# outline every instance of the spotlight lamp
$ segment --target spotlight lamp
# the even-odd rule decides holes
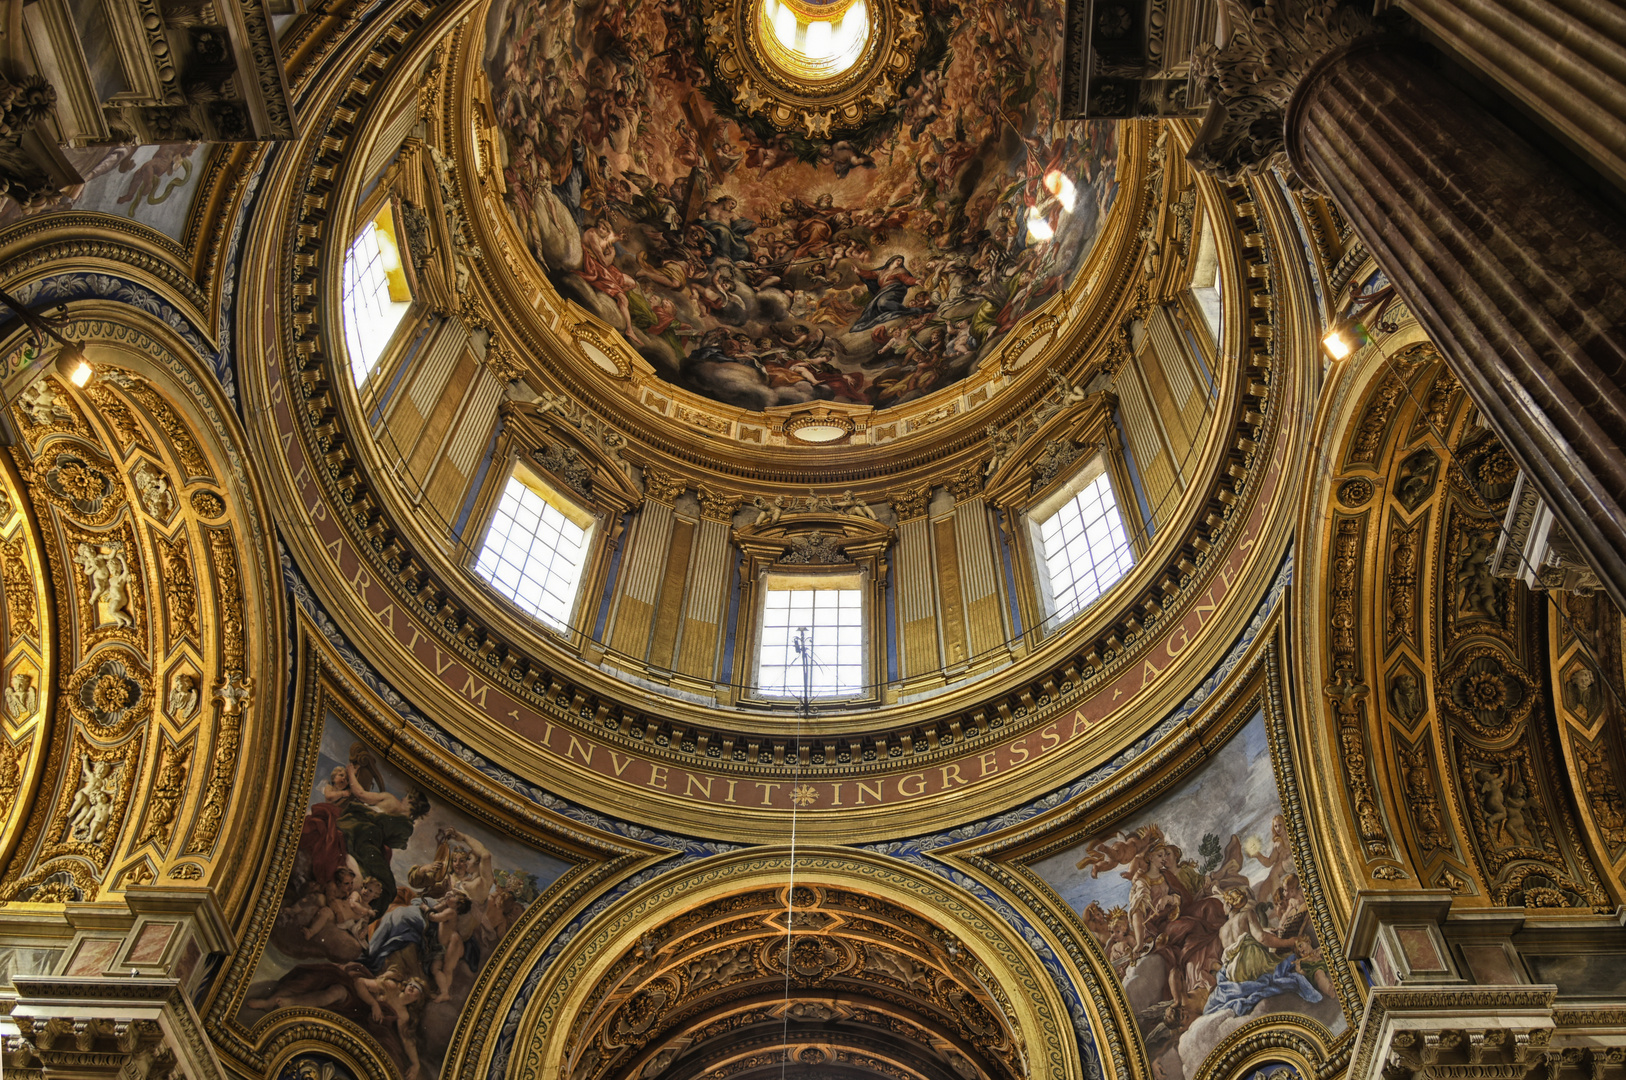
[[[0,290],[0,303],[22,320],[32,333],[36,346],[43,355],[47,337],[61,346],[54,359],[56,373],[64,380],[79,388],[86,386],[94,375],[94,368],[86,356],[82,344],[65,338],[59,331],[69,323],[65,315],[47,316],[28,308],[4,290]]]
[[[1322,338],[1321,344],[1328,356],[1334,361],[1343,360],[1373,340],[1368,324],[1375,329],[1389,334],[1398,328],[1397,324],[1384,318],[1385,311],[1397,298],[1392,285],[1386,285],[1371,293],[1354,297],[1346,314],[1330,326]]]

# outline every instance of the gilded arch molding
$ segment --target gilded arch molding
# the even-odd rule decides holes
[[[458,1067],[482,1075],[548,1075],[561,1068],[568,1041],[564,1017],[572,1016],[601,980],[650,933],[662,941],[661,929],[677,913],[754,890],[783,891],[794,865],[788,850],[759,848],[708,859],[663,876],[624,897],[598,919],[592,933],[579,936],[543,968],[534,967],[543,955],[510,954],[503,992],[479,1004],[503,1039],[471,1039],[461,1049]],[[988,919],[984,910],[952,888],[886,857],[815,847],[798,849],[794,859],[796,885],[854,897],[868,895],[932,924],[958,941],[988,970],[987,984],[1002,988],[1009,1010],[1006,1017],[1030,1058],[1030,1067],[1068,1078],[1097,1074],[1081,1055],[1094,1051],[1080,1046],[1055,986],[1018,935]],[[947,963],[940,937],[934,945],[938,963]]]
[[[1403,320],[1398,329],[1334,371],[1317,425],[1327,452],[1300,516],[1306,563],[1320,576],[1301,578],[1300,686],[1306,714],[1324,718],[1306,730],[1307,750],[1329,774],[1347,779],[1318,793],[1327,849],[1343,854],[1329,863],[1329,903],[1352,908],[1356,890],[1406,882],[1449,892],[1460,909],[1508,906],[1612,911],[1621,896],[1604,838],[1589,822],[1593,809],[1570,794],[1579,776],[1567,766],[1564,687],[1548,673],[1552,640],[1577,641],[1557,600],[1494,573],[1493,557],[1518,469],[1476,417],[1454,377],[1415,325]]]
[[[238,422],[180,328],[106,299],[78,305],[65,331],[84,343],[98,376],[82,390],[28,368],[23,340],[13,333],[5,365],[19,443],[9,454],[23,488],[12,505],[39,531],[46,555],[33,568],[52,598],[35,628],[56,637],[57,665],[40,662],[34,697],[22,708],[6,703],[13,723],[32,708],[51,727],[36,726],[14,809],[28,821],[14,832],[4,887],[10,900],[36,903],[115,898],[148,885],[186,889],[195,881],[215,886],[223,910],[235,916],[253,884],[253,847],[244,839],[260,825],[261,806],[235,798],[244,761],[272,755],[279,712],[280,602],[257,478],[246,466]],[[20,592],[7,580],[7,606],[16,611]]]

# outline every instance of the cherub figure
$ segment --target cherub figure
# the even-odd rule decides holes
[[[173,497],[168,480],[150,464],[143,462],[136,472],[135,477],[142,503],[148,513],[155,517],[162,518],[168,515],[173,505]]]
[[[8,712],[15,719],[20,720],[34,713],[37,707],[38,693],[32,685],[32,675],[22,672],[14,672],[10,685],[5,691],[4,696]]]
[[[105,839],[113,809],[113,797],[110,792],[102,791],[84,806],[72,820],[71,831],[74,838],[92,843],[98,843]]]
[[[458,928],[460,917],[471,912],[473,903],[467,895],[455,889],[438,901],[424,900],[424,906],[429,920],[436,924],[441,950],[431,968],[438,992],[431,1002],[444,1002],[452,1000],[450,992],[457,965],[462,960],[465,950],[465,942]]]
[[[382,894],[383,886],[377,878],[367,877],[359,889],[351,891],[347,887],[354,882],[355,876],[346,866],[335,871],[333,883],[323,890],[323,904],[304,932],[304,937],[309,941],[331,924],[356,939],[359,944],[365,944],[367,939],[367,927],[374,917],[373,902]],[[347,876],[341,885],[341,875]]]
[[[97,798],[110,787],[117,768],[114,763],[106,761],[93,761],[86,759],[82,764],[82,781],[68,809],[69,820],[76,821]]]
[[[878,517],[869,505],[855,496],[853,491],[849,489],[843,493],[840,499],[835,502],[835,507],[842,513],[874,520]]]
[[[1018,445],[1014,432],[1009,429],[1002,431],[989,424],[985,430],[991,445],[991,455],[984,469],[984,476],[989,477],[998,471],[1015,453]]]
[[[181,672],[174,677],[168,699],[168,708],[171,715],[178,719],[183,719],[191,716],[197,707],[199,698],[195,678],[190,673]]]
[[[59,420],[72,418],[72,412],[60,397],[55,387],[44,376],[40,376],[19,395],[17,405],[36,426],[48,427]]]
[[[777,495],[771,503],[764,500],[762,496],[758,495],[753,497],[753,504],[758,511],[752,525],[774,525],[779,522],[786,508],[786,500],[784,495]]]
[[[73,560],[83,569],[91,589],[89,604],[97,612],[97,626],[110,622],[116,627],[128,627],[135,623],[128,609],[128,588],[132,579],[132,575],[124,559],[122,542],[112,542],[94,546],[87,542],[80,542]]]

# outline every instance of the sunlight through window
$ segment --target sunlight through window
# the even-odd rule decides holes
[[[870,36],[871,26],[865,0],[852,0],[821,3],[804,0],[759,0],[759,30],[763,43],[775,64],[794,77],[814,80],[832,78],[848,70],[862,56]]]
[[[382,356],[391,337],[411,305],[411,297],[393,233],[392,211],[387,205],[376,219],[368,223],[353,243],[345,259],[342,299],[346,340],[356,385],[362,385]]]
[[[1039,526],[1043,558],[1057,622],[1066,621],[1092,604],[1133,566],[1134,555],[1118,509],[1108,474],[1104,471]]]
[[[509,478],[490,525],[475,567],[477,573],[529,614],[560,631],[568,630],[586,560],[591,529],[590,519],[529,478],[516,474]]]
[[[769,588],[765,594],[758,671],[759,692],[765,696],[800,698],[804,690],[804,666],[795,644],[802,629],[806,629],[811,643],[810,675],[811,695],[815,699],[859,695],[864,687],[864,637],[862,591],[856,588]]]

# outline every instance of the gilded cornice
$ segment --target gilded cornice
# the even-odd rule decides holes
[[[189,274],[185,251],[163,236],[143,225],[100,214],[65,213],[27,219],[0,233],[0,277],[13,281],[46,273],[85,272],[113,272],[149,284],[156,291],[185,306],[193,323],[208,326],[208,299]]]

